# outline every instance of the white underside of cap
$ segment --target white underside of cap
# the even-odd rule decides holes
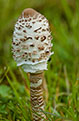
[[[25,72],[36,73],[40,71],[47,70],[47,62],[42,62],[34,65],[30,64],[25,64],[21,65],[23,69]]]

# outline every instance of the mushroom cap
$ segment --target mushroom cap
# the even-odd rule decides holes
[[[15,25],[13,36],[12,47],[13,57],[17,64],[17,66],[22,66],[22,68],[23,68],[25,72],[35,73],[40,71],[47,70],[47,62],[52,53],[51,54],[51,49],[52,45],[51,42],[52,38],[49,26],[48,20],[42,15],[36,11],[30,8],[28,8],[24,10],[21,15],[18,19]]]

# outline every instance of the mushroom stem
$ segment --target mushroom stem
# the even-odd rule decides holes
[[[44,111],[44,105],[43,90],[43,81],[44,77],[43,76],[43,72],[39,72],[41,73],[33,73],[35,74],[31,73],[30,76],[30,89],[31,99],[32,113],[33,121],[45,121],[46,118],[45,114],[41,111]]]

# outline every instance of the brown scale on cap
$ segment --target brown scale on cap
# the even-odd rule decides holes
[[[38,49],[41,50],[39,51],[44,50],[44,46],[38,46]]]
[[[38,40],[39,38],[39,36],[35,36],[35,39]]]
[[[46,31],[46,29],[42,29],[42,32]]]
[[[26,30],[23,30],[24,33],[26,33]]]
[[[34,44],[30,44],[30,47],[34,47],[35,45]]]
[[[31,53],[29,53],[30,58],[31,57]]]
[[[34,24],[35,22],[36,21],[31,22]]]
[[[24,28],[24,26],[20,25],[20,27]]]
[[[33,55],[36,55],[37,53],[37,51],[33,51]]]
[[[42,28],[41,26],[40,28],[39,28],[33,31],[36,32]]]
[[[12,42],[13,45],[15,45],[15,42]]]
[[[16,46],[20,45],[18,44],[20,43],[16,43]]]
[[[21,21],[24,22],[24,20]]]
[[[23,26],[25,23],[22,23]]]
[[[52,41],[52,36],[50,35],[49,34],[48,39],[49,41],[51,39]]]
[[[20,27],[15,27],[19,30],[22,28]]]
[[[20,49],[18,49],[17,52],[20,52]]]
[[[29,18],[28,21],[31,21],[31,18]]]
[[[35,61],[35,59],[32,59],[33,64]]]
[[[48,46],[48,43],[45,43],[46,46]]]
[[[29,39],[32,39],[32,37],[27,37],[27,41]]]
[[[27,55],[27,52],[23,53],[26,55]]]
[[[27,38],[27,36],[24,36],[24,38]]]
[[[27,23],[26,26],[28,29],[32,28],[32,25],[31,27],[29,23]]]
[[[42,36],[41,38],[41,42],[43,42],[46,38],[46,36]]]
[[[27,22],[27,19],[25,19],[25,22]]]
[[[24,42],[28,39],[25,38],[21,38],[20,41]]]

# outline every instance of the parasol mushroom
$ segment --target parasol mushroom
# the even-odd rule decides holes
[[[15,27],[13,35],[13,40],[12,44],[13,50],[12,48],[13,56],[13,57],[17,64],[17,66],[21,66],[25,72],[29,72],[30,74],[30,87],[31,101],[32,111],[33,121],[44,121],[46,118],[45,114],[41,111],[43,110],[44,112],[44,107],[43,90],[43,71],[46,70],[47,70],[47,62],[49,58],[53,52],[51,54],[51,49],[52,45],[51,42],[52,38],[49,26],[48,20],[42,15],[38,12],[33,9],[29,8],[28,8],[24,10],[21,15],[18,19],[15,25]]]

